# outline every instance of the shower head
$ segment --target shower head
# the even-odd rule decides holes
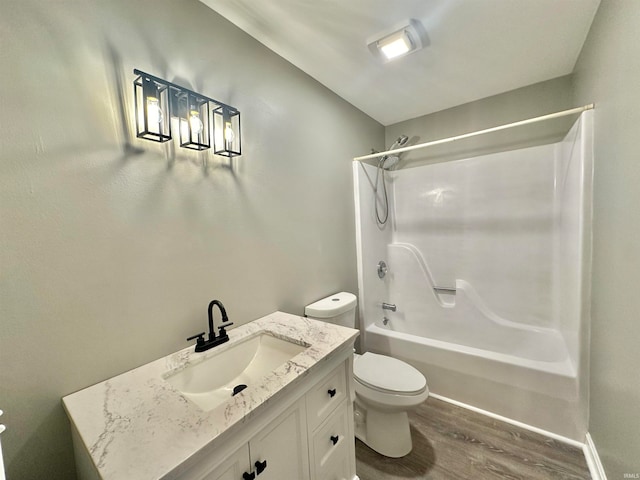
[[[392,150],[393,149],[402,147],[406,144],[409,139],[410,138],[406,135],[400,135],[402,136],[398,137],[390,149]]]
[[[380,157],[377,165],[374,191],[378,196],[378,178],[381,177],[382,179],[383,199],[384,213],[381,217],[379,212],[377,199],[374,203],[375,209],[376,219],[379,225],[385,225],[389,215],[389,205],[387,195],[387,191],[385,175],[385,171],[390,169],[398,164],[400,158],[399,154],[389,153]],[[400,135],[388,150],[393,150],[402,147],[408,142],[409,138],[405,135]]]
[[[395,155],[386,155],[380,158],[379,164],[383,169],[388,170],[397,165],[400,159],[399,155]],[[391,150],[402,147],[409,141],[409,137],[405,135],[399,136],[388,150]]]
[[[397,155],[386,155],[381,159],[382,167],[383,169],[388,170],[395,166],[399,161],[399,156]]]

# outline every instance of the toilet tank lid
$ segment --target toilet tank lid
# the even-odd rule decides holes
[[[317,301],[305,307],[305,315],[310,317],[321,318],[328,318],[340,315],[355,308],[357,303],[357,299],[355,295],[347,292],[340,292]]]

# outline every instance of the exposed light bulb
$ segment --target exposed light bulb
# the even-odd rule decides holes
[[[233,142],[235,138],[235,134],[231,126],[231,122],[226,122],[225,127],[224,133],[225,139],[228,145],[229,145]]]
[[[155,125],[163,123],[163,116],[161,108],[160,108],[158,99],[153,97],[147,97],[147,117],[149,125]]]
[[[199,117],[199,112],[196,110],[190,110],[190,112],[188,120],[183,118],[180,121],[181,137],[187,141],[192,141],[192,138],[201,134],[204,128],[203,123]]]
[[[203,131],[203,123],[199,117],[199,112],[195,110],[191,110],[190,115],[190,117],[189,121],[192,133],[199,134]]]

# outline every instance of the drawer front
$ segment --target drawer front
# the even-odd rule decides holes
[[[349,466],[348,449],[344,449],[336,454],[336,458],[332,458],[330,465],[326,465],[327,468],[319,472],[318,473],[315,480],[352,480],[353,476],[349,472]]]
[[[312,469],[316,474],[315,479],[332,478],[326,476],[335,471],[342,459],[348,459],[349,450],[349,443],[354,442],[354,438],[349,436],[348,415],[348,410],[346,400],[327,421],[317,429],[313,436],[312,445],[313,459]]]
[[[347,381],[345,364],[342,364],[321,381],[318,386],[311,390],[306,396],[307,406],[307,414],[309,429],[311,432],[326,419],[331,413],[346,397]]]

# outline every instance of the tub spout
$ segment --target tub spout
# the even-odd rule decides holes
[[[395,304],[392,304],[384,302],[382,304],[382,309],[385,310],[389,310],[393,312],[395,312],[397,308]]]

